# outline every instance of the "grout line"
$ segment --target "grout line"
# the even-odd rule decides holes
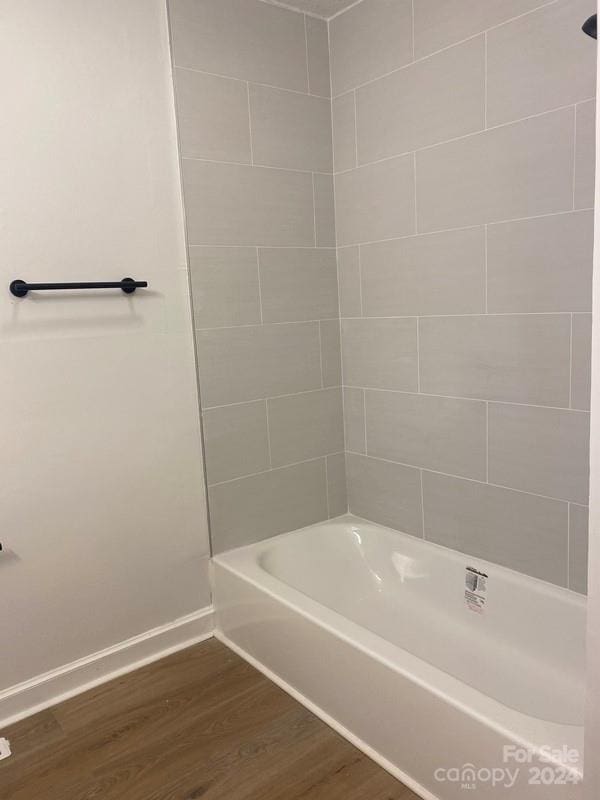
[[[314,247],[317,248],[317,220],[315,192],[315,175],[316,174],[312,173],[312,192],[313,214],[313,220],[314,242]]]
[[[417,364],[417,393],[420,394],[421,392],[420,366],[420,319],[418,316],[416,319],[416,342]]]
[[[366,402],[366,389],[362,389],[363,403],[363,416],[364,438],[364,451],[365,449],[364,455],[368,455],[367,436],[367,425]]]
[[[362,270],[361,251],[361,247],[362,246],[358,245],[358,267],[359,287],[360,319],[364,318],[363,292],[362,287]]]
[[[260,321],[261,325],[264,323],[263,311],[262,292],[262,287],[260,265],[260,256],[259,249],[260,248],[256,247],[257,272],[258,278],[259,304]]]
[[[355,168],[359,168],[358,153],[358,125],[357,102],[357,94],[356,89],[353,91],[354,107],[354,125],[355,147]]]
[[[310,95],[310,79],[309,56],[308,42],[307,19],[307,15],[305,12],[303,16],[304,22],[304,27],[305,49],[306,68],[307,90]]]
[[[484,227],[484,304],[485,314],[488,315],[488,224],[486,223]]]
[[[266,427],[267,433],[267,440],[268,454],[269,468],[272,469],[272,452],[271,447],[270,426],[268,405],[269,399],[265,398]]]
[[[274,6],[282,9],[314,18],[326,22],[327,18],[310,11],[302,11],[295,6],[291,4],[286,3],[281,0],[259,0],[264,3],[264,4]]]
[[[354,89],[362,88],[371,84],[379,80],[390,76],[407,68],[424,61],[448,50],[463,44],[491,31],[510,23],[560,1],[561,0],[549,0],[551,1],[541,3],[537,7],[516,16],[510,18],[502,22],[484,29],[461,40],[453,42],[426,55],[415,59],[391,70],[361,83],[354,87]],[[350,90],[347,89],[335,96],[336,98]],[[328,20],[330,21],[340,14],[350,9],[346,9]],[[364,0],[358,0],[359,3]]]
[[[328,250],[333,251],[337,249],[335,246],[326,246],[322,245],[316,248],[312,245],[289,245],[241,244],[193,244],[189,248],[218,248],[241,249],[253,249],[257,247],[263,250],[309,250],[311,251],[316,249],[321,250]]]
[[[355,169],[363,169],[367,167],[406,157],[414,152],[421,152],[445,146],[445,145],[482,135],[487,132],[519,124],[531,120],[558,113],[569,109],[574,108],[575,104],[569,104],[545,110],[541,112],[516,119],[512,119],[508,121],[484,128],[480,128],[454,137],[418,147],[413,150],[402,151],[377,159],[357,164],[356,167],[343,170],[335,173],[335,176],[351,172]],[[589,98],[581,102],[586,102],[594,98]]]
[[[573,363],[573,313],[570,316],[570,329],[569,352],[569,408],[572,408],[572,385]]]
[[[283,167],[266,164],[261,164],[254,161],[250,162],[236,161],[227,161],[189,156],[182,156],[182,161],[188,161],[213,164],[215,165],[252,167],[258,169],[265,169],[298,174],[312,175],[314,170],[306,169],[302,169],[290,167]],[[317,174],[332,176],[334,173],[322,172],[318,172]]]
[[[485,472],[485,482],[489,484],[489,401],[486,401],[485,406],[485,427],[486,431],[485,454],[486,459]]]
[[[565,586],[570,589],[571,588],[570,583],[571,550],[570,543],[570,509],[571,503],[569,502],[567,506],[567,569],[566,582]]]
[[[420,474],[420,486],[421,508],[422,534],[423,540],[426,540],[425,518],[424,505],[423,475],[423,470],[422,468],[419,470]]]
[[[418,214],[417,191],[417,153],[415,150],[413,153],[413,166],[414,188],[414,206],[415,228],[415,236],[419,234],[418,223]]]
[[[530,316],[534,317],[543,316],[565,316],[574,313],[583,314],[591,312],[550,311],[546,312],[491,312],[487,313],[481,312],[475,312],[468,314],[420,314],[388,315],[371,315],[363,317],[349,316],[344,319],[363,319],[367,320],[384,319],[413,319],[418,317],[425,319],[469,318],[478,317],[519,317]],[[287,324],[285,323],[273,323],[276,324]]]
[[[190,72],[242,83],[251,83],[252,85],[305,96],[317,97],[323,99],[329,100],[330,98],[323,95],[315,94],[308,92],[287,87],[255,81],[248,81],[247,79],[221,73],[218,73],[187,66],[173,64],[173,68]]]
[[[266,399],[270,400],[290,398],[308,394],[312,394],[329,391],[344,387],[329,386],[325,387],[316,387],[311,389],[277,395],[268,395]],[[239,401],[211,406],[205,406],[203,409],[204,412],[237,406],[248,405],[255,403],[261,403],[266,397],[260,397],[247,400]],[[348,387],[352,388],[356,387]]]
[[[578,409],[561,406],[554,406],[529,403],[522,403],[504,400],[498,400],[487,398],[437,394],[422,391],[419,393],[412,391],[393,389],[383,389],[379,387],[364,387],[347,384],[344,388],[357,389],[362,389],[372,392],[382,392],[405,395],[430,397],[443,399],[460,400],[467,402],[478,403],[489,403],[499,405],[566,411],[570,411],[574,413],[585,414],[589,415],[591,411],[584,409]]]
[[[576,204],[575,198],[576,194],[576,168],[577,146],[577,105],[574,105],[574,115],[573,138],[573,179],[572,183],[573,203],[573,210],[575,210]]]
[[[264,325],[277,326],[300,325],[306,325],[316,323],[323,321],[337,321],[338,317],[329,317],[320,319],[274,322],[266,321]],[[261,323],[246,323],[238,325],[220,326],[205,328],[196,327],[195,329],[198,332],[232,330],[248,328],[260,327]]]
[[[327,21],[330,22],[340,16],[351,10],[362,3],[364,0],[354,0],[356,1],[327,18]]]
[[[330,517],[330,501],[329,497],[328,474],[328,457],[327,454],[324,458],[325,470],[325,481],[326,499],[327,519],[331,518]]]
[[[411,47],[412,57],[413,63],[415,60],[415,7],[414,0],[411,0]]]
[[[373,460],[392,464],[417,470],[454,479],[505,490],[525,495],[552,501],[558,503],[563,503],[568,505],[571,501],[564,498],[559,498],[531,492],[506,485],[493,483],[487,483],[483,480],[472,478],[462,475],[457,475],[410,463],[399,461],[394,461],[391,459],[354,451],[347,451],[353,455],[367,457]]]
[[[322,461],[328,455],[335,455],[335,453],[321,455],[300,461],[288,463],[264,470],[246,474],[233,478],[208,484],[209,488],[232,483],[256,476],[267,474],[274,471],[290,468],[313,462]]]
[[[322,338],[321,325],[321,321],[319,321],[318,326],[319,350],[320,373],[321,377],[321,389],[325,388],[324,385],[323,362],[322,349]]]

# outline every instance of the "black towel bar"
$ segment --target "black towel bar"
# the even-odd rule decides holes
[[[126,277],[119,281],[105,282],[78,282],[56,283],[29,283],[19,279],[13,280],[10,285],[10,292],[17,297],[25,297],[29,291],[63,290],[100,289],[105,289],[114,288],[121,289],[124,293],[129,294],[133,293],[138,288],[146,288],[148,285],[147,281],[137,281],[130,277]]]

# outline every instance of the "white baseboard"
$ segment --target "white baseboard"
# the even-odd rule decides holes
[[[207,607],[107,648],[16,685],[0,692],[0,730],[22,719],[105,682],[211,637],[214,629],[214,613],[212,607]]]
[[[439,800],[441,799],[426,789],[354,734],[329,714],[246,651],[227,637],[222,631],[216,628],[213,634],[216,638],[255,668],[353,745],[398,780],[410,789],[423,800]]]

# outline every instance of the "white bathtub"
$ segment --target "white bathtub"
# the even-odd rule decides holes
[[[579,800],[581,793],[583,738],[585,599],[572,592],[376,525],[348,516],[216,556],[212,561],[218,636],[423,797],[450,800],[471,796],[493,798]]]

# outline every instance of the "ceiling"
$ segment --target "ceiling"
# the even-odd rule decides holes
[[[326,19],[328,19],[343,10],[355,4],[357,0],[271,0],[278,4],[301,11],[310,13]]]

